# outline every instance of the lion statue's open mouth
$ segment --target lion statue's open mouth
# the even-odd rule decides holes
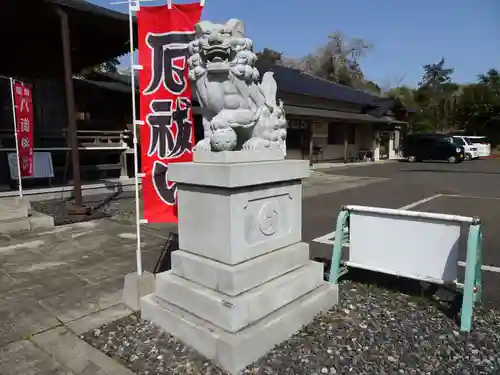
[[[215,24],[208,21],[202,21],[195,26],[196,39],[190,43],[190,55],[200,59],[196,64],[205,68],[207,72],[214,71],[227,71],[238,62],[238,56],[243,51],[252,49],[252,41],[244,37],[244,30],[241,22],[237,20],[231,20],[224,24]]]
[[[208,66],[214,63],[229,63],[230,59],[231,53],[230,47],[218,46],[212,47],[203,47],[203,56]]]

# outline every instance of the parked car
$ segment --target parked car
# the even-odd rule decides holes
[[[488,140],[487,137],[481,136],[466,136],[474,146],[478,148],[478,157],[485,157],[490,156],[491,152],[491,144]]]
[[[410,162],[418,162],[428,160],[440,160],[447,161],[450,163],[459,163],[463,161],[465,157],[464,148],[456,144],[453,137],[442,134],[409,134],[405,139],[403,143],[403,156]]]
[[[473,144],[467,137],[463,136],[453,136],[453,138],[456,144],[464,148],[465,156],[464,155],[465,160],[470,160],[479,158],[478,146]]]

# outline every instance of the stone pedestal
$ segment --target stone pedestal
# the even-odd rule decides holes
[[[329,309],[338,302],[338,289],[323,281],[323,265],[309,260],[309,245],[301,241],[302,195],[301,180],[309,175],[308,162],[296,160],[278,160],[278,155],[259,153],[229,152],[214,154],[209,153],[191,163],[178,163],[169,165],[169,178],[178,184],[179,250],[172,253],[172,270],[156,276],[155,292],[141,299],[142,317],[161,327],[221,366],[230,373],[236,374],[278,344],[287,339],[304,325],[309,323],[318,312]]]

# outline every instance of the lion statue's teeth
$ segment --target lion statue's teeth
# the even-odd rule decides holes
[[[253,42],[245,36],[245,27],[243,21],[232,19],[222,25],[203,20],[195,26],[195,39],[190,43],[188,64],[189,68],[189,78],[194,84],[194,89],[202,110],[205,137],[195,146],[196,151],[269,150],[284,150],[286,134],[286,120],[282,102],[276,103],[277,86],[272,72],[266,72],[262,78],[262,84],[258,82],[260,75],[254,65],[258,58],[253,52]]]

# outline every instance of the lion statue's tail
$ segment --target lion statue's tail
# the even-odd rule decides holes
[[[267,72],[263,75],[262,82],[260,88],[266,104],[272,107],[277,107],[276,99],[277,91],[277,84],[274,78],[274,72]]]

